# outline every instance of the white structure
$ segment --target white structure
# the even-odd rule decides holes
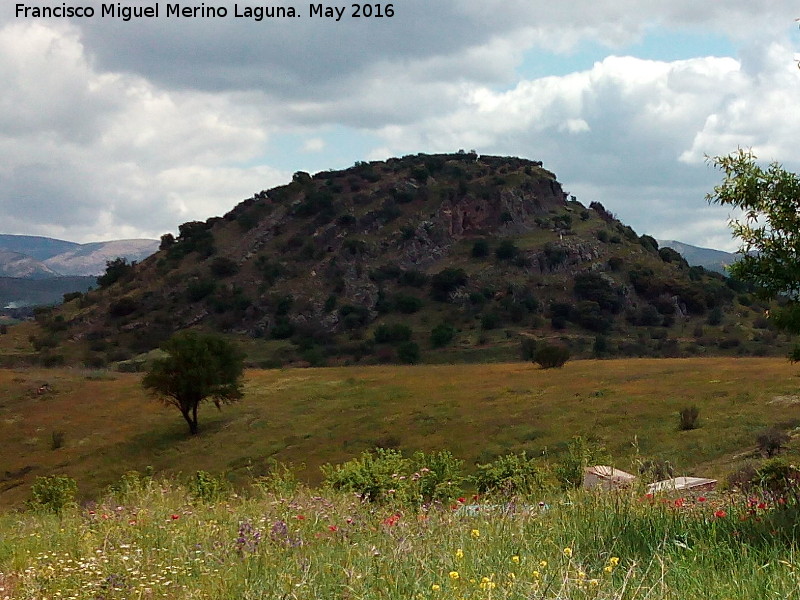
[[[610,466],[602,465],[598,465],[584,468],[583,488],[592,488],[599,487],[603,489],[615,489],[629,486],[636,480],[636,476]]]
[[[665,480],[649,484],[647,488],[647,493],[653,493],[675,491],[683,491],[704,492],[715,491],[718,480],[694,477],[678,477],[671,479]]]

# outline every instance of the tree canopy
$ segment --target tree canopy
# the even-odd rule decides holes
[[[243,355],[235,346],[220,336],[186,331],[173,335],[161,348],[168,354],[164,358],[156,359],[143,379],[142,385],[166,405],[178,408],[187,423],[192,434],[198,433],[198,419],[197,414],[199,403],[211,397],[218,409],[222,403],[229,403],[242,399],[241,378],[243,370]]]
[[[733,235],[741,241],[741,259],[730,268],[731,276],[753,284],[760,295],[765,298],[780,297],[786,301],[784,308],[771,315],[778,326],[792,333],[800,333],[800,177],[773,162],[766,168],[759,166],[752,152],[739,149],[735,154],[711,159],[712,164],[724,172],[724,179],[706,199],[711,203],[730,206],[741,210],[744,216],[733,218],[729,222]]]

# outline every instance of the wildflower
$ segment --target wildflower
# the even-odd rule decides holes
[[[597,579],[592,579],[588,581],[591,586],[598,586],[599,584],[599,580]]]
[[[480,537],[480,531],[477,529],[472,529],[470,534],[473,539],[476,539]]]
[[[449,574],[450,579],[453,580],[458,580],[460,577],[460,575],[458,571],[450,571]]]
[[[766,503],[762,501],[763,502],[758,503],[757,508],[761,510],[763,510],[767,508],[767,507]]]
[[[563,550],[563,554],[568,558],[572,557],[573,552],[571,547],[565,547]]]
[[[606,565],[603,570],[604,570],[605,573],[612,573],[614,569],[614,567],[610,565]]]
[[[300,514],[299,514],[295,516],[295,519],[300,520],[305,520],[306,517],[304,515]]]
[[[181,517],[180,516],[179,514],[171,514],[171,520],[177,520]]]
[[[338,526],[334,525],[331,525],[327,528],[331,531],[334,532],[338,531]]]
[[[541,568],[545,568],[548,566],[548,562],[545,560],[541,560],[539,564],[539,565]]]
[[[464,555],[463,551],[461,548],[457,548],[459,549],[456,549],[455,554],[456,559],[463,559]]]
[[[432,584],[431,588],[433,592],[434,591],[438,591],[441,589],[440,585],[436,584]]]
[[[464,497],[460,497],[456,500],[461,504],[465,504],[466,503],[466,499]]]
[[[486,577],[485,576],[481,579],[480,588],[486,590],[490,590],[495,589],[496,585],[497,584],[490,579],[492,578]]]
[[[718,510],[714,512],[714,516],[718,518],[723,518],[727,516],[727,515],[726,511],[722,509],[718,509]]]
[[[684,503],[684,499],[683,498],[679,498],[674,501],[674,506],[678,508],[679,508],[683,507]]]
[[[608,563],[610,566],[615,567],[619,564],[619,558],[615,556],[613,556],[609,558]]]
[[[704,496],[701,496],[697,498],[698,503],[699,502],[704,502],[708,499]]]
[[[538,570],[534,570],[532,573],[532,575],[535,579],[539,579],[541,576],[540,572]]]
[[[515,563],[515,564],[519,564],[520,562],[520,557],[517,555],[515,555],[511,557],[511,561]]]

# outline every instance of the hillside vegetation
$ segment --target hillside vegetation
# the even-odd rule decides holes
[[[292,183],[256,194],[221,217],[180,225],[178,238],[165,234],[158,253],[133,268],[121,261],[110,266],[98,289],[73,299],[63,308],[38,314],[36,324],[25,329],[31,359],[53,366],[62,362],[95,366],[129,360],[156,347],[176,330],[191,327],[223,332],[242,341],[253,366],[515,361],[537,341],[558,342],[579,357],[642,356],[768,355],[785,353],[787,343],[765,316],[766,305],[756,300],[743,284],[688,264],[673,249],[661,248],[651,236],[637,234],[597,202],[585,206],[565,193],[553,174],[534,161],[460,153],[447,155],[421,155],[355,165],[348,170],[295,174]],[[11,352],[0,335],[0,354]]]
[[[526,451],[529,456],[560,457],[575,434],[608,450],[616,467],[636,472],[639,463],[648,459],[670,461],[677,473],[722,478],[751,459],[762,460],[755,443],[758,432],[773,426],[793,436],[800,421],[796,368],[783,359],[638,359],[570,362],[561,370],[543,370],[530,364],[387,366],[255,371],[246,373],[244,401],[217,412],[211,404],[200,410],[200,436],[189,436],[178,412],[163,407],[142,392],[139,374],[68,370],[0,370],[0,465],[0,505],[21,505],[35,476],[64,473],[77,479],[81,498],[92,498],[127,471],[151,469],[160,475],[188,474],[201,470],[224,475],[235,484],[269,472],[273,461],[294,465],[302,481],[319,483],[321,465],[346,461],[375,446],[410,451],[448,450],[464,461],[468,471],[505,453]],[[690,405],[700,410],[698,428],[679,432],[678,412]],[[786,452],[789,459],[798,455],[797,442],[793,437]]]

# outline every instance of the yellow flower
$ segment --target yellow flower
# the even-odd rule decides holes
[[[608,573],[612,573],[614,569],[614,567],[610,565],[608,565],[604,567],[604,572]]]
[[[452,571],[448,573],[451,580],[458,580],[460,577],[460,575],[458,571]]]
[[[615,567],[619,564],[619,558],[615,556],[610,557],[610,558],[608,562],[610,566]]]
[[[511,557],[512,562],[516,563],[514,564],[519,564],[520,562],[520,557],[517,555],[515,555]]]
[[[565,556],[569,558],[572,557],[573,552],[571,547],[565,547],[563,550],[564,557]]]
[[[458,548],[455,553],[456,560],[457,559],[463,559],[464,555],[463,550],[460,548]]]
[[[588,583],[592,586],[598,586],[599,584],[599,580],[597,579],[591,579]]]
[[[586,578],[586,573],[582,571],[579,571],[577,575],[579,579],[583,580],[584,579]]]
[[[496,583],[492,581],[489,577],[483,577],[480,584],[480,588],[486,590],[490,590],[495,589],[496,585]]]
[[[471,532],[471,536],[473,539],[477,539],[480,535],[480,531],[477,529],[472,529]]]
[[[541,560],[539,564],[541,568],[545,568],[548,566],[548,562],[545,560]]]
[[[532,573],[532,575],[535,579],[539,579],[541,576],[540,572],[538,570],[534,570]]]
[[[512,580],[512,581],[516,579],[516,574],[512,572],[509,572],[507,575],[508,579]]]
[[[440,585],[436,584],[433,584],[431,587],[432,591],[438,591],[441,589]]]

